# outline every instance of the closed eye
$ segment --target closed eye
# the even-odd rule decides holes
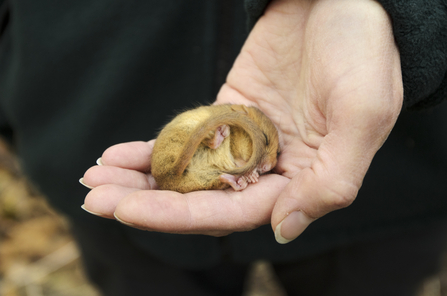
[[[269,141],[268,137],[264,132],[263,134],[265,138],[266,146],[269,146]]]

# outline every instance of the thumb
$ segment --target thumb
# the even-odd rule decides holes
[[[275,232],[276,240],[280,243],[288,243],[297,237],[315,220],[332,211],[349,206],[355,199],[364,177],[374,155],[382,144],[387,135],[371,137],[371,133],[365,133],[363,128],[363,132],[357,131],[336,132],[326,135],[323,142],[318,149],[316,156],[309,167],[305,168],[295,175],[279,196],[272,213],[272,227]]]

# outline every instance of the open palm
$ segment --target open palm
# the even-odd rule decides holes
[[[281,154],[273,174],[262,176],[259,182],[240,192],[229,190],[192,192],[187,194],[156,190],[156,185],[150,174],[150,158],[153,142],[136,142],[119,144],[106,150],[102,157],[102,165],[90,168],[84,176],[84,183],[95,188],[86,196],[85,209],[108,218],[116,218],[136,228],[173,233],[199,233],[213,235],[223,235],[236,231],[246,231],[270,222],[279,242],[286,242],[296,237],[314,220],[329,212],[349,205],[355,198],[374,155],[386,139],[396,120],[402,104],[402,83],[398,50],[395,45],[388,17],[380,5],[371,0],[326,0],[312,1],[278,0],[271,3],[252,31],[218,95],[216,103],[232,103],[254,105],[261,109],[277,126],[280,136]]]

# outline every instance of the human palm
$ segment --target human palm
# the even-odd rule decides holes
[[[105,217],[116,218],[137,228],[172,233],[199,233],[220,236],[236,231],[247,231],[271,222],[279,242],[286,242],[296,237],[314,220],[329,212],[349,205],[355,198],[374,155],[386,139],[396,120],[402,104],[402,86],[399,55],[394,42],[388,17],[378,3],[369,0],[315,1],[278,0],[271,3],[252,31],[218,95],[216,103],[237,103],[257,106],[276,124],[280,136],[281,154],[273,174],[262,176],[258,184],[252,184],[240,192],[229,190],[192,192],[185,194],[156,190],[156,184],[150,174],[150,156],[153,142],[135,142],[116,145],[105,151],[102,157],[103,165],[90,168],[84,176],[84,182],[94,188],[86,197],[85,209]]]

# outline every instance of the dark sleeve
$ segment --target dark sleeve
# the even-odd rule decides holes
[[[395,40],[400,52],[404,91],[404,106],[408,109],[421,109],[436,105],[447,98],[447,0],[411,0],[407,1],[391,0],[378,0],[391,17]],[[262,14],[269,1],[265,0],[245,0],[245,5],[248,17],[248,25],[250,30]]]
[[[436,105],[447,98],[447,2],[444,0],[433,0],[429,1],[423,0],[402,1],[390,0],[381,0],[379,1],[391,17],[395,39],[400,52],[404,87],[404,94],[406,107],[410,109],[421,109],[425,107]]]

